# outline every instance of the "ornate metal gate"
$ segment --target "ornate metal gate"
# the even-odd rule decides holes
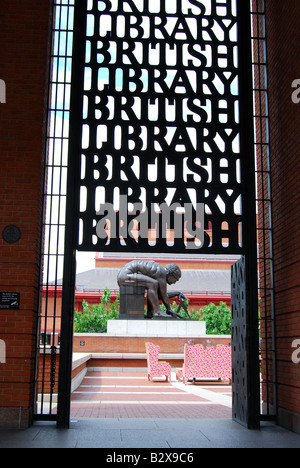
[[[62,307],[61,351],[58,406],[58,426],[68,427],[69,415],[75,269],[75,251],[145,252],[149,255],[154,252],[186,253],[191,249],[200,253],[244,255],[252,265],[247,276],[256,289],[256,245],[254,144],[253,140],[250,13],[249,2],[240,0],[76,0],[75,7],[72,82],[71,100],[66,234]],[[168,228],[175,232],[171,242],[166,233]]]
[[[84,251],[104,251],[179,252],[183,253],[192,248],[208,253],[244,253],[244,239],[240,237],[242,223],[246,222],[247,186],[243,181],[247,174],[247,159],[253,158],[253,146],[245,129],[250,130],[251,85],[246,72],[252,73],[247,41],[247,24],[250,20],[244,2],[211,0],[195,1],[162,0],[157,2],[132,0],[128,1],[85,1],[77,5],[77,11],[81,10],[74,39],[80,43],[75,47],[71,120],[72,163],[76,172],[75,196],[82,201],[75,209],[81,232],[76,247]],[[162,235],[161,205],[177,208],[190,205],[193,216],[187,229],[191,239],[197,238],[198,242],[187,241],[180,231],[171,246]],[[133,239],[130,231],[135,221],[157,229],[152,242],[138,230],[138,239]],[[196,207],[202,206],[205,212],[204,224],[195,229]],[[110,236],[103,231],[110,220]],[[203,232],[202,239],[197,237],[201,228]],[[148,217],[141,218],[146,209]]]

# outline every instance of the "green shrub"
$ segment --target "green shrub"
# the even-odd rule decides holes
[[[212,303],[206,306],[201,310],[202,320],[206,322],[206,333],[209,335],[231,335],[231,311],[224,302],[220,302],[219,306]]]
[[[101,303],[94,305],[90,305],[84,300],[82,304],[83,308],[83,312],[79,312],[75,311],[74,320],[74,329],[75,333],[103,333],[107,332],[107,321],[118,318],[119,314],[119,297],[118,295],[114,303],[110,303],[111,297],[111,291],[106,287],[101,298]]]
[[[75,311],[74,324],[75,333],[103,333],[107,332],[107,321],[115,319],[119,317],[119,308],[120,302],[118,294],[115,302],[111,303],[111,291],[106,287],[101,298],[101,303],[96,305],[89,305],[87,301],[83,301],[83,313]],[[231,335],[231,311],[223,301],[218,306],[212,303],[206,306],[202,309],[196,312],[194,309],[190,309],[189,312],[192,319],[206,322],[206,333],[209,335]],[[176,312],[178,306],[175,300],[170,308]],[[180,314],[185,318],[189,317],[182,308]],[[185,304],[188,307],[189,300]],[[165,310],[164,305],[161,309]]]

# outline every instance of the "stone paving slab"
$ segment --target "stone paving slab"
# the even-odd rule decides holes
[[[167,382],[163,379],[157,379],[153,382],[149,382],[146,374],[128,371],[124,372],[114,371],[88,372],[80,387],[72,394],[71,407],[71,416],[75,418],[114,418],[187,418],[191,417],[208,418],[231,418],[231,393],[231,387],[213,383],[208,387],[206,381],[201,387],[198,385],[178,383],[173,372],[172,377],[172,382]]]

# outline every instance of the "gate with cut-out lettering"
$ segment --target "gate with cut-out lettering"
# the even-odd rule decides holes
[[[77,246],[79,250],[93,251],[185,252],[190,249],[208,253],[242,253],[246,244],[241,236],[242,226],[246,221],[247,184],[242,183],[243,178],[250,176],[247,165],[253,157],[251,138],[249,79],[244,73],[249,67],[245,23],[250,22],[245,9],[237,1],[154,1],[134,0],[128,1],[93,1],[83,2],[81,17],[80,46],[75,53],[73,80],[73,107],[71,113],[71,141],[77,140],[72,155],[77,173],[76,195],[80,196],[81,202],[77,209],[80,231]],[[196,213],[182,235],[177,235],[172,243],[162,236],[161,209],[154,210],[164,204],[178,208],[189,205],[194,213],[197,205],[202,206],[205,212],[204,224],[197,227],[203,230],[202,243],[195,233]],[[147,224],[155,231],[153,237],[130,235],[134,221]],[[108,217],[113,229],[106,233],[104,216]],[[110,206],[119,213],[117,220],[109,210]],[[140,219],[146,208],[148,216]]]
[[[75,273],[75,251],[126,252],[185,254],[190,251],[208,254],[233,254],[245,256],[252,265],[250,269],[257,298],[256,255],[255,171],[254,159],[250,8],[249,2],[236,0],[76,0],[75,6],[71,93],[66,233],[62,315],[60,375],[58,409],[58,423],[62,428],[68,424],[69,414],[73,310]]]

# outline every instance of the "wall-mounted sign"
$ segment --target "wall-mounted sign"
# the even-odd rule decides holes
[[[20,306],[20,293],[16,292],[0,292],[0,309],[15,310],[19,310]]]

